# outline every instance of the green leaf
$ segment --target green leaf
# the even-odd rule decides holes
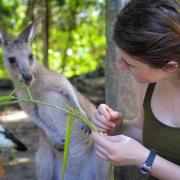
[[[28,88],[26,88],[28,93],[29,99],[32,100],[33,100],[30,89]]]
[[[64,154],[63,162],[62,175],[62,180],[64,180],[65,173],[66,169],[67,161],[69,150],[70,140],[72,127],[73,121],[73,117],[71,113],[68,114],[68,119],[66,129],[65,139]]]
[[[111,163],[111,166],[109,172],[109,180],[115,180],[114,173],[114,167]]]
[[[23,86],[23,82],[19,81],[21,82],[17,82],[19,83],[15,84],[15,87],[12,91],[9,96],[13,96],[16,92],[16,91],[22,87]]]
[[[0,99],[0,104],[5,104],[11,102],[13,100],[17,100],[17,98],[13,96],[1,96]]]
[[[73,109],[72,111],[73,115],[77,117],[83,121],[86,125],[88,125],[90,129],[96,132],[97,132],[97,129],[91,121],[83,114],[78,110],[77,109]]]
[[[15,104],[21,102],[17,97],[11,96],[1,96],[0,99],[0,105],[2,105]]]

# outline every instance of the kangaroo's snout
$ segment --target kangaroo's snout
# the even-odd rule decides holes
[[[28,86],[32,84],[33,80],[33,76],[30,74],[22,74],[22,77],[26,85],[28,85]]]

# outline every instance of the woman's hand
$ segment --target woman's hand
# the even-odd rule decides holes
[[[93,116],[92,121],[98,129],[100,131],[105,132],[109,134],[113,134],[117,132],[122,124],[123,119],[122,114],[118,112],[113,110],[108,106],[104,104],[100,104],[102,105],[99,105],[97,110],[94,112]]]
[[[149,154],[149,150],[147,149],[142,145],[138,142],[131,138],[123,135],[112,136],[108,136],[104,134],[98,133],[94,133],[92,134],[95,144],[96,148],[96,152],[101,158],[110,162],[115,165],[119,166],[120,165],[134,165],[140,167],[147,158]]]

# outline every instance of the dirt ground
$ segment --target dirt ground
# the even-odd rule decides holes
[[[4,160],[5,178],[0,177],[0,180],[36,180],[35,175],[35,171],[34,158],[38,143],[38,128],[26,115],[23,111],[16,107],[7,107],[5,111],[0,108],[0,124],[4,125],[14,133],[21,141],[25,143],[28,148],[28,152],[20,152],[12,150],[7,150],[2,152],[1,156],[3,156]],[[80,78],[74,78],[71,80],[81,92],[93,102],[93,103],[98,104],[104,102],[104,86],[105,78],[85,78],[86,80],[84,81],[84,77]],[[12,85],[8,82],[0,81],[0,96],[7,95],[10,93],[11,89],[7,88]]]

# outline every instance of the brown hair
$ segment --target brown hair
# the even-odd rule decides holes
[[[115,24],[114,33],[114,39],[119,48],[123,49],[124,51],[138,60],[150,65],[156,68],[161,68],[168,62],[172,60],[177,61],[180,65],[180,5],[177,1],[173,0],[131,0],[123,10],[121,11]]]

